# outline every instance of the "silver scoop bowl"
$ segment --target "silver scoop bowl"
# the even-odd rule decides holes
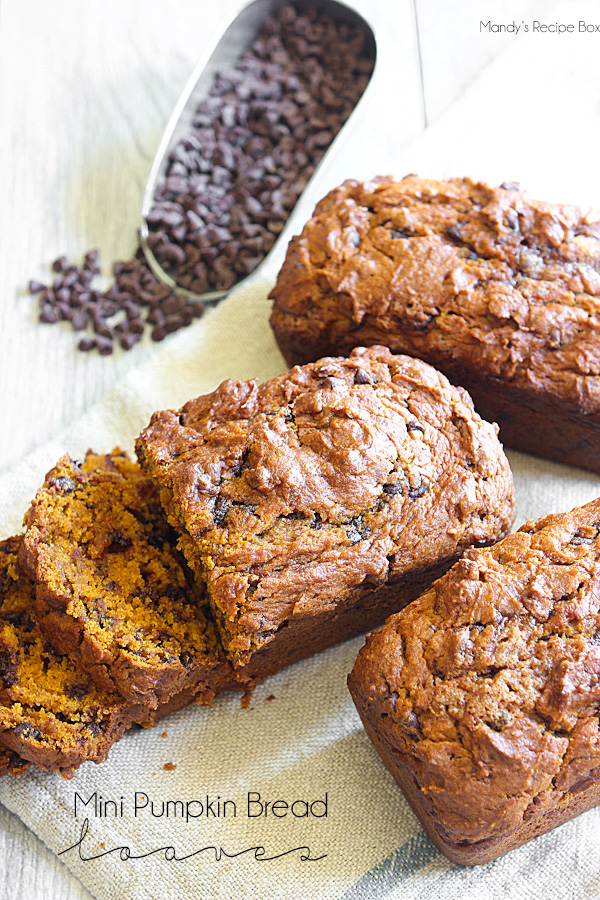
[[[157,151],[144,191],[141,214],[140,242],[147,262],[157,279],[182,296],[205,303],[218,302],[231,290],[214,290],[200,295],[179,286],[170,274],[166,272],[148,245],[149,229],[147,218],[152,208],[156,189],[165,182],[171,152],[181,139],[190,133],[198,104],[208,96],[218,70],[223,66],[235,64],[256,38],[266,19],[275,13],[282,4],[280,0],[254,0],[240,8],[225,25],[223,32],[215,37],[196,66],[173,111]],[[350,6],[335,0],[295,0],[294,5],[300,12],[310,9],[329,16],[336,21],[362,28],[365,34],[365,56],[376,61],[376,43],[373,29],[359,13]],[[312,185],[317,173],[355,116],[356,110],[364,98],[368,85],[354,110],[327,150],[288,216],[286,226]],[[288,237],[289,229],[285,226],[271,249],[253,272],[235,283],[236,288],[255,275]]]

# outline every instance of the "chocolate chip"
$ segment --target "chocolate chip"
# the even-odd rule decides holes
[[[180,660],[182,664],[186,669],[190,669],[192,664],[193,659],[192,656],[188,651],[184,651],[184,652],[180,654]]]
[[[35,741],[39,741],[42,736],[41,730],[30,723],[26,721],[22,721],[17,724],[14,730],[15,735],[26,739],[29,738]]]
[[[66,696],[74,700],[83,698],[85,696],[89,693],[89,684],[85,682],[83,683],[75,683],[64,688]]]
[[[101,355],[109,355],[113,353],[113,342],[111,337],[101,334],[97,334],[96,341],[96,346],[98,350]]]
[[[403,488],[400,482],[397,481],[389,484],[384,484],[382,489],[384,493],[390,496],[394,496],[403,493]]]
[[[410,421],[406,423],[406,427],[408,432],[420,431],[424,433],[425,429],[419,422],[415,421]]]
[[[226,499],[219,497],[216,501],[213,511],[213,520],[216,527],[222,527],[225,521],[228,511],[230,507],[230,503]]]
[[[132,546],[132,540],[121,532],[116,530],[109,535],[107,548],[105,549],[110,553],[115,553],[122,552]]]
[[[457,224],[454,224],[447,229],[447,235],[453,240],[460,242],[462,241],[461,230],[461,226]]]
[[[61,491],[66,493],[74,491],[76,489],[76,485],[74,481],[70,478],[65,476],[58,476],[53,478],[48,481],[49,486],[55,487]]]
[[[363,525],[361,516],[354,518],[345,527],[346,534],[353,545],[369,537],[371,533],[370,529]]]
[[[412,741],[416,742],[420,740],[422,736],[422,732],[419,723],[419,721],[415,713],[411,711],[406,716],[399,724],[399,726],[404,735]]]
[[[369,384],[371,385],[377,383],[375,375],[360,367],[356,369],[354,376],[354,380],[355,384],[362,385]]]
[[[269,251],[315,167],[361,95],[372,70],[372,62],[361,55],[365,35],[361,31],[321,15],[316,26],[307,11],[282,20],[269,18],[241,60],[216,69],[209,97],[199,102],[190,128],[171,150],[165,180],[158,187],[147,219],[153,253],[183,287],[202,292],[213,289],[226,291],[240,278],[253,271]],[[262,246],[247,247],[252,255],[238,258],[230,245],[246,224],[260,225],[266,232]],[[349,246],[358,246],[361,237],[352,225],[348,230]],[[196,272],[198,248],[205,270]]]
[[[248,50],[236,61],[215,70],[209,96],[200,101],[188,129],[170,151],[164,182],[158,185],[148,217],[148,246],[180,287],[200,295],[213,290],[227,292],[237,281],[253,272],[272,248],[298,198],[326,150],[363,93],[374,65],[364,54],[365,34],[361,29],[312,12],[298,12],[284,5],[275,16],[268,19]],[[155,342],[189,324],[204,311],[201,303],[190,303],[155,278],[138,246],[131,260],[113,262],[114,283],[102,292],[93,288],[93,280],[100,271],[98,250],[88,250],[80,266],[72,265],[63,255],[54,261],[55,282],[51,290],[32,279],[29,290],[39,296],[41,322],[67,321],[75,331],[90,330],[76,344],[81,351],[111,355],[116,340],[125,351],[133,348],[146,326]],[[349,246],[358,246],[361,237],[353,224],[345,230]],[[112,317],[125,313],[118,323]]]
[[[409,488],[408,495],[410,499],[415,499],[419,498],[428,492],[430,488],[430,485],[424,482],[419,483],[421,484]]]
[[[512,191],[520,191],[521,187],[520,183],[516,182],[503,182],[500,186],[501,190]]]
[[[59,273],[63,272],[67,265],[67,260],[66,256],[61,256],[53,261],[52,266],[52,271]]]
[[[1,677],[5,688],[8,688],[15,684],[17,680],[17,667],[8,651],[0,651],[0,677]]]
[[[577,534],[570,539],[569,544],[576,546],[580,545],[590,545],[594,543],[594,538]]]

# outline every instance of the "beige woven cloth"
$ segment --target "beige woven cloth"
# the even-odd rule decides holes
[[[0,801],[16,813],[69,867],[99,900],[192,898],[206,900],[357,900],[379,898],[520,898],[600,896],[600,808],[486,866],[467,870],[446,861],[427,839],[366,738],[344,683],[363,639],[356,639],[284,671],[256,688],[249,710],[241,709],[238,697],[221,697],[211,709],[192,708],[179,712],[151,731],[131,731],[111,751],[109,760],[100,766],[84,765],[70,782],[36,771],[0,781]],[[532,45],[519,41],[442,120],[412,147],[399,149],[395,172],[471,174],[495,181],[519,179],[539,196],[600,203],[597,169],[600,123],[596,97],[585,92],[586,67],[598,64],[593,44],[573,51],[571,62],[559,72],[552,65],[552,39],[535,48],[538,67],[528,72],[526,96],[521,75],[529,64]],[[0,518],[3,536],[18,531],[27,505],[46,471],[64,451],[80,456],[89,445],[101,451],[118,444],[128,449],[154,409],[177,406],[191,397],[214,388],[224,378],[270,377],[285,368],[267,325],[269,277],[241,289],[189,330],[173,337],[150,363],[130,373],[122,385],[70,428],[0,479]],[[518,498],[517,522],[586,502],[599,494],[600,477],[510,452]],[[310,816],[262,814],[247,799],[284,800],[300,814],[313,803]],[[320,174],[323,188],[354,173],[343,156]],[[568,110],[572,127],[557,128],[557,109]],[[576,14],[592,19],[596,5],[582,3]],[[389,169],[389,160],[372,159],[372,174]],[[89,828],[78,847],[82,826],[86,818]],[[570,3],[561,14],[573,19]]]

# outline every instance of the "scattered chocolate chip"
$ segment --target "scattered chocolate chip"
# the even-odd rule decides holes
[[[179,286],[200,295],[212,290],[225,291],[256,269],[273,246],[297,200],[325,152],[361,97],[373,70],[373,61],[364,55],[365,32],[312,10],[301,12],[284,3],[264,24],[250,48],[235,62],[216,69],[209,96],[199,103],[189,129],[171,150],[164,182],[158,186],[147,221],[149,227],[148,246]],[[76,344],[84,353],[95,349],[102,355],[111,355],[116,342],[124,350],[132,349],[147,326],[155,342],[186,326],[203,313],[203,303],[190,302],[156,280],[139,247],[132,259],[113,263],[114,283],[103,292],[93,289],[93,278],[100,273],[98,250],[88,250],[80,267],[72,264],[62,255],[51,264],[56,276],[51,289],[32,279],[29,292],[40,296],[40,321],[49,324],[66,320],[75,331],[91,330]],[[354,225],[345,229],[349,246],[359,247],[360,235]],[[118,323],[112,318],[124,314]]]
[[[91,330],[95,336],[86,335],[79,340],[77,348],[85,353],[95,349],[102,355],[112,354],[116,340],[124,350],[129,350],[138,343],[147,327],[158,325],[162,327],[152,329],[153,340],[162,340],[166,335],[187,326],[203,313],[203,304],[197,301],[188,301],[157,281],[144,260],[140,247],[132,260],[115,262],[113,266],[115,280],[104,293],[92,288],[92,279],[101,270],[95,265],[99,251],[93,250],[85,254],[83,266],[68,265],[66,257],[60,257],[63,274],[62,278],[56,279],[51,289],[36,281],[29,282],[30,293],[40,294],[39,321],[49,324],[67,320],[75,331]],[[121,316],[117,323],[113,317]]]
[[[425,429],[419,422],[415,421],[411,421],[406,423],[407,432],[420,431],[424,433]]]
[[[500,186],[501,190],[514,191],[520,191],[521,187],[520,183],[516,182],[503,182]]]
[[[52,266],[52,270],[57,273],[63,272],[67,266],[67,260],[66,256],[61,256],[53,261]]]

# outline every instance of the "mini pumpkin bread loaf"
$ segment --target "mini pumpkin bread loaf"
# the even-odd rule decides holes
[[[500,439],[508,446],[600,472],[600,214],[588,210],[533,201],[511,183],[495,188],[466,179],[435,181],[409,176],[399,182],[384,176],[365,183],[348,181],[321,201],[299,237],[293,239],[271,296],[274,300],[271,322],[278,343],[289,364],[302,363],[330,354],[348,353],[356,345],[386,344],[395,353],[406,353],[427,360],[469,391],[481,416],[500,425]]]
[[[22,538],[14,537],[0,543],[0,742],[5,746],[0,755],[0,775],[8,771],[17,775],[26,768],[29,760],[47,771],[58,769],[67,776],[85,760],[104,761],[111,745],[119,739],[132,721],[133,708],[116,693],[108,694],[96,688],[88,675],[77,670],[68,658],[56,653],[37,626],[34,613],[34,584],[17,570],[17,557]]]
[[[180,544],[192,568],[204,578],[225,649],[235,666],[268,673],[373,626],[419,594],[470,545],[490,543],[507,533],[513,517],[513,488],[510,470],[493,426],[479,419],[467,394],[427,364],[377,347],[355,351],[350,358],[328,358],[290,371],[262,384],[228,380],[212,393],[188,402],[181,410],[156,413],[136,444],[140,462],[158,486],[169,519],[180,532]]]
[[[234,677],[220,646],[214,624],[206,614],[203,592],[197,589],[175,546],[175,536],[165,519],[156,491],[148,477],[120,451],[103,457],[89,453],[82,465],[64,456],[48,475],[29,512],[19,561],[37,584],[36,613],[41,628],[58,651],[69,655],[103,690],[118,691],[126,700],[153,708],[168,703],[182,690],[181,706],[195,695],[198,702],[210,703],[219,692],[233,685]]]
[[[599,500],[570,512],[527,523],[520,531],[487,549],[469,549],[455,566],[410,606],[389,618],[382,628],[369,636],[349,678],[349,688],[368,734],[429,835],[448,858],[464,864],[485,863],[568,820],[600,802],[600,504]]]

